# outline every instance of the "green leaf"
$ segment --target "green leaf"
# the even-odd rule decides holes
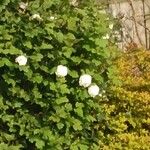
[[[85,117],[87,118],[86,119],[90,122],[93,122],[97,120],[93,117],[94,116],[89,115]]]
[[[10,49],[0,49],[0,53],[4,54],[8,54],[15,55],[21,54],[21,51],[16,48],[12,46],[11,45]]]
[[[68,101],[67,97],[61,97],[57,99],[56,100],[56,104],[61,105],[59,104],[65,103],[69,102]]]
[[[76,56],[72,56],[71,59],[74,63],[79,64],[81,64],[79,63],[83,60],[81,58]]]
[[[74,130],[78,131],[82,130],[82,126],[80,121],[76,119],[75,118],[73,123],[75,124],[73,126]]]
[[[68,18],[67,23],[68,21],[68,29],[71,30],[76,31],[77,29],[77,25],[76,24],[77,18]]]
[[[42,60],[43,56],[42,54],[38,53],[36,54],[31,56],[30,58],[35,61],[38,62]]]
[[[65,108],[63,107],[56,107],[56,113],[59,117],[63,118],[67,118],[67,113],[65,112]]]
[[[100,47],[103,48],[105,48],[108,44],[108,40],[97,38],[99,39],[95,39],[95,44]]]
[[[94,59],[92,61],[93,64],[94,62],[95,66],[100,66],[102,63],[101,64],[100,60]]]
[[[70,92],[70,91],[67,86],[66,84],[61,84],[60,87],[60,93],[65,94],[69,94]]]
[[[61,43],[64,41],[64,37],[63,33],[59,32],[58,31],[55,35],[56,39]]]
[[[71,47],[64,47],[62,48],[63,54],[63,55],[67,57],[67,58],[71,58],[70,57],[74,49]]]
[[[5,7],[9,4],[10,0],[2,0],[1,2],[0,9],[0,14],[4,8],[5,10]]]
[[[49,120],[55,122],[60,122],[60,117],[55,115],[51,116],[50,115]]]
[[[72,111],[72,107],[71,103],[67,103],[66,102],[65,107],[67,111]]]
[[[74,110],[77,114],[78,116],[83,117],[83,112],[82,108],[79,107],[79,108],[74,109]]]
[[[64,41],[67,46],[74,46],[72,45],[78,41],[79,40],[76,40],[75,36],[72,34],[67,34]]]
[[[83,45],[83,48],[90,52],[91,50],[91,49],[90,45],[86,44],[87,45]]]
[[[50,90],[55,91],[57,91],[57,87],[55,83],[51,82],[50,83]]]
[[[0,96],[0,110],[4,110],[8,109],[8,106],[3,103],[3,98],[4,97]]]
[[[99,74],[96,74],[96,72],[93,76],[93,77],[97,82],[101,83],[105,82],[104,81],[103,77]]]
[[[6,79],[5,77],[5,79],[7,83],[12,85],[13,87],[17,84],[16,83],[13,79],[9,78]]]
[[[81,109],[85,106],[84,105],[83,103],[78,103],[77,101],[76,106],[77,107],[73,110],[77,113],[78,116],[83,117],[83,109]]]
[[[4,63],[1,59],[0,61],[0,67],[3,67],[4,65]]]
[[[14,65],[9,61],[10,60],[6,58],[2,58],[1,62],[2,60],[3,62],[6,66],[10,66],[10,67]]]
[[[83,108],[84,106],[84,104],[82,103],[77,102],[75,106],[78,108]]]
[[[24,41],[24,46],[25,46],[30,49],[32,48],[32,43],[30,41],[26,41],[25,43]]]
[[[35,139],[35,144],[38,149],[43,149],[44,145],[45,147],[45,142],[44,141],[39,139]]]
[[[34,76],[32,78],[34,83],[41,83],[43,81],[43,77],[39,74],[34,74]]]
[[[37,87],[34,87],[34,89],[32,91],[35,98],[38,99],[42,98],[42,94],[39,92]]]
[[[72,71],[69,72],[69,75],[73,78],[78,78],[79,76],[77,71],[72,70]]]
[[[47,1],[43,1],[42,7],[45,11],[47,8],[50,8],[54,2],[50,0],[45,0]]]
[[[58,124],[57,122],[57,125],[58,129],[62,129],[64,126],[64,124],[59,122]]]
[[[29,68],[29,66],[20,66],[18,65],[20,71],[22,71],[26,73],[27,74],[28,74]],[[29,74],[32,72],[31,69]]]
[[[83,144],[79,144],[79,146],[80,150],[88,150],[90,148],[88,146]]]
[[[42,46],[41,44],[40,49],[45,49],[49,50],[53,48],[54,47],[50,44],[46,43],[42,43]]]
[[[79,150],[78,146],[73,144],[72,144],[70,148],[70,150]]]

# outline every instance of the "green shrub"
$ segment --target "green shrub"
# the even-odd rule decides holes
[[[108,128],[107,133],[103,141],[103,145],[102,149],[107,149],[105,150],[114,149],[118,149],[123,150],[121,149],[129,150],[127,149],[136,150],[149,150],[150,148],[150,109],[150,52],[148,51],[139,49],[136,49],[123,53],[121,57],[118,58],[114,63],[115,67],[117,68],[115,77],[115,81],[118,80],[120,84],[116,85],[111,83],[109,90],[109,101],[104,101],[102,105],[105,112],[107,111],[107,115],[105,116],[107,121]],[[109,133],[108,131],[109,128]]]
[[[99,149],[99,140],[103,135],[98,132],[104,119],[104,113],[99,104],[101,99],[97,97],[93,98],[89,95],[86,88],[79,86],[79,77],[83,74],[88,74],[92,76],[92,83],[98,85],[101,91],[106,88],[108,78],[106,74],[107,68],[115,57],[115,51],[108,48],[108,39],[102,38],[110,32],[109,25],[108,15],[100,13],[93,1],[82,1],[78,4],[72,4],[67,0],[32,0],[24,3],[18,0],[2,0],[0,7],[0,58],[1,56],[0,65],[0,127],[1,133],[0,142],[0,148],[5,150],[10,149],[43,149],[47,150],[68,149],[75,150],[79,149],[84,150],[88,149],[93,150]],[[62,76],[56,71],[58,65],[62,65],[67,68],[67,75],[64,71]]]

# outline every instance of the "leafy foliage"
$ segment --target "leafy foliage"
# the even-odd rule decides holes
[[[78,81],[79,76],[84,73],[88,73],[93,77],[93,81],[102,89],[105,88],[108,79],[106,74],[107,68],[111,63],[115,56],[115,52],[108,48],[108,40],[101,38],[109,32],[109,22],[107,14],[101,14],[93,1],[81,1],[77,7],[71,6],[68,0],[34,0],[28,1],[26,8],[20,7],[20,0],[2,0],[0,7],[0,57],[1,57],[0,64],[0,128],[1,132],[0,145],[0,149],[42,149],[68,149],[75,150],[80,149],[85,150],[89,149],[94,150],[99,149],[99,140],[101,136],[98,131],[104,119],[104,112],[99,106],[100,98],[93,99],[88,95],[87,90],[79,86]],[[69,67],[69,75],[64,78],[59,78],[55,76],[56,67],[61,64]],[[20,55],[25,55],[28,59],[27,65],[21,67],[15,62],[15,58]],[[32,15],[37,14],[35,18]]]
[[[116,78],[121,84],[116,85],[111,83],[109,90],[109,102],[104,102],[103,109],[108,112],[106,118],[109,132],[104,140],[103,149],[132,149],[139,150],[143,149],[147,150],[150,149],[150,143],[149,145],[150,135],[150,96],[150,71],[149,73],[150,67],[150,52],[145,50],[139,49],[133,49],[122,54],[122,56],[116,60],[114,64],[117,69],[116,74]]]

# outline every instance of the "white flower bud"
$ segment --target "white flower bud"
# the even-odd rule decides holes
[[[15,62],[19,64],[21,66],[26,65],[27,61],[27,58],[25,56],[21,55],[22,56],[18,56],[15,60]]]
[[[32,15],[31,19],[34,20],[32,19],[36,19],[40,21],[43,20],[40,16],[39,14],[36,14]]]
[[[92,77],[90,75],[86,74],[85,74],[81,76],[80,75],[79,81],[79,85],[85,87],[91,86],[90,85],[92,81]]]
[[[70,5],[71,5],[75,7],[78,6],[79,2],[78,4],[78,0],[71,0],[69,1]]]
[[[50,16],[49,18],[50,20],[54,20],[56,18],[54,16]]]
[[[89,87],[88,90],[89,95],[94,98],[95,96],[99,95],[99,87],[97,85],[93,85]]]
[[[106,93],[105,89],[104,91],[103,89],[102,93]]]
[[[26,9],[28,5],[28,3],[20,2],[19,4],[19,8],[23,9],[21,10],[26,10]]]
[[[105,39],[109,39],[109,35],[107,33],[106,35],[101,38]]]
[[[109,27],[111,29],[113,29],[113,24],[110,24]]]
[[[99,95],[99,97],[102,97],[103,96],[101,92]]]
[[[55,73],[58,77],[65,77],[68,73],[68,68],[66,66],[60,65],[56,67],[58,68],[57,69]]]

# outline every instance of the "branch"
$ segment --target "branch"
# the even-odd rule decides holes
[[[134,20],[135,27],[135,31],[138,39],[141,45],[142,46],[143,46],[142,42],[140,38],[140,37],[137,26],[137,22],[135,18],[137,17],[135,17],[136,15],[133,5],[133,4],[131,0],[127,0],[132,10],[133,22]]]

